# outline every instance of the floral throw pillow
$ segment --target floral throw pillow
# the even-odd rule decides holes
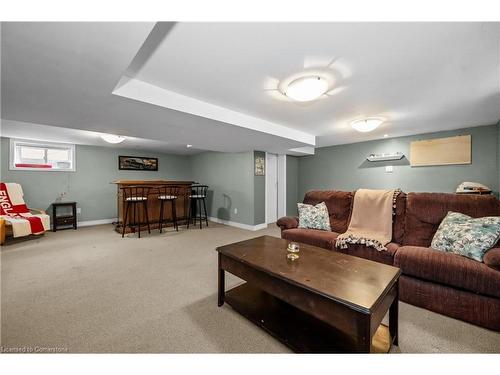
[[[322,202],[314,206],[306,204],[298,203],[299,222],[298,227],[301,228],[318,229],[320,230],[331,231],[328,209],[327,208],[326,203]]]
[[[435,249],[457,254],[482,262],[484,254],[496,244],[500,237],[500,217],[495,216],[489,217],[475,218],[459,213],[450,211],[441,223],[433,238],[431,246]]]

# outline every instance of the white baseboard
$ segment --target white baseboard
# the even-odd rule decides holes
[[[214,222],[247,230],[254,231],[263,229],[267,228],[267,224],[265,223],[260,224],[256,225],[250,225],[221,219],[214,217],[208,217],[208,220]],[[105,219],[86,221],[79,221],[78,224],[79,227],[93,226],[97,225],[110,224],[117,221],[117,218],[112,218],[110,219]]]
[[[259,230],[267,228],[267,224],[264,223],[256,225],[252,225],[244,224],[226,220],[221,219],[214,217],[208,217],[208,220],[218,223],[243,229],[253,231]]]
[[[98,225],[109,224],[117,221],[117,218],[112,218],[110,219],[105,219],[86,221],[78,221],[77,224],[80,227],[93,226]]]

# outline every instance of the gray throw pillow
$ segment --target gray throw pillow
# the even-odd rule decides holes
[[[489,217],[475,218],[459,213],[450,211],[441,223],[433,238],[431,246],[435,249],[457,254],[482,262],[485,252],[490,249],[496,244],[500,237],[500,217],[496,216]]]
[[[299,222],[298,227],[301,228],[318,229],[320,230],[331,231],[328,209],[327,208],[326,203],[322,202],[314,206],[302,203],[298,203]]]

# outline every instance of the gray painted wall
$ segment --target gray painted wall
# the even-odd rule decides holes
[[[265,223],[266,219],[266,214],[265,197],[266,193],[265,176],[255,176],[254,169],[254,164],[252,164],[252,168],[254,176],[254,225],[257,224]],[[258,157],[266,158],[266,153],[261,151],[254,151],[254,160]]]
[[[295,216],[299,213],[297,211],[298,193],[299,167],[299,158],[294,156],[287,156],[286,159],[286,216]]]
[[[472,181],[479,182],[488,186],[497,192],[500,186],[499,171],[500,161],[497,157],[497,149],[500,145],[499,126],[493,125],[442,132],[432,133],[398,138],[319,148],[314,156],[299,157],[299,171],[297,200],[302,200],[305,192],[312,189],[354,190],[360,188],[372,188],[376,189],[391,188],[400,188],[405,191],[454,192],[458,184],[464,181]],[[418,167],[409,167],[409,160],[405,158],[398,162],[367,162],[365,157],[371,153],[393,152],[401,151],[409,158],[410,142],[416,140],[451,136],[471,133],[472,139],[472,165]],[[385,172],[385,165],[394,165],[394,172],[390,174]]]
[[[210,185],[207,207],[210,216],[249,225],[265,223],[265,176],[254,176],[254,157],[266,154],[260,151],[236,153],[207,152],[191,156],[182,156],[112,148],[76,145],[76,172],[9,171],[9,140],[2,137],[0,145],[1,169],[1,180],[22,183],[26,199],[30,206],[45,209],[63,192],[67,192],[66,200],[76,200],[82,209],[79,221],[107,219],[116,217],[116,186],[109,182],[119,179],[157,179],[192,180]],[[296,203],[301,200],[308,189],[319,189],[354,190],[361,187],[370,188],[401,188],[405,191],[434,191],[453,192],[459,183],[465,181],[476,181],[489,186],[498,193],[500,186],[500,122],[495,125],[353,144],[318,148],[314,156],[299,157],[287,156],[286,169],[286,215],[296,215]],[[399,162],[368,163],[365,159],[368,154],[373,153],[402,151],[408,158],[410,142],[414,140],[449,136],[470,133],[472,137],[472,165],[424,167],[411,168],[406,158]],[[159,157],[159,172],[120,171],[116,168],[119,154]],[[390,174],[384,172],[385,165],[394,165],[394,172]]]
[[[195,181],[209,185],[207,204],[207,209],[210,216],[225,220],[251,225],[255,225],[254,196],[254,174],[253,170],[254,152],[235,153],[205,152],[200,154],[190,156],[192,168],[192,175]],[[236,207],[237,213],[233,212]]]
[[[46,209],[50,208],[50,203],[56,200],[62,192],[67,192],[65,199],[77,201],[82,211],[78,218],[79,221],[110,219],[116,217],[116,185],[110,183],[118,179],[129,179],[134,180],[149,179],[192,180],[209,185],[207,208],[211,216],[244,224],[253,225],[265,222],[265,176],[254,176],[254,156],[259,155],[265,157],[265,152],[227,153],[207,152],[192,156],[183,156],[113,148],[76,145],[76,172],[68,172],[9,171],[9,138],[1,138],[0,149],[1,164],[0,169],[1,181],[20,183],[23,187],[26,202],[32,207]],[[159,160],[159,172],[129,171],[118,171],[118,155],[156,156]],[[233,212],[237,208],[237,215]]]
[[[192,176],[190,162],[188,157],[168,154],[160,154],[147,151],[137,151],[126,149],[76,145],[76,172],[68,172],[9,171],[9,139],[2,137],[0,153],[1,161],[1,181],[10,182],[17,182],[22,185],[26,201],[30,207],[48,209],[51,202],[55,201],[61,193],[68,192],[65,199],[77,201],[82,210],[77,220],[83,221],[115,218],[117,214],[116,203],[116,185],[110,183],[118,179],[157,179],[190,180]],[[157,157],[159,161],[159,172],[143,171],[118,171],[118,155],[132,155]]]

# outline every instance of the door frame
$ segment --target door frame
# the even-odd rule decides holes
[[[273,154],[277,156],[277,184],[278,182],[277,195],[278,203],[277,210],[277,219],[283,216],[286,216],[286,154],[278,154],[265,152],[265,214],[265,223],[270,224],[268,217],[268,205],[269,203],[267,187],[268,187],[268,171],[267,158],[268,154]],[[280,211],[280,201],[281,205],[282,211]],[[282,166],[281,171],[280,169],[280,165]]]

